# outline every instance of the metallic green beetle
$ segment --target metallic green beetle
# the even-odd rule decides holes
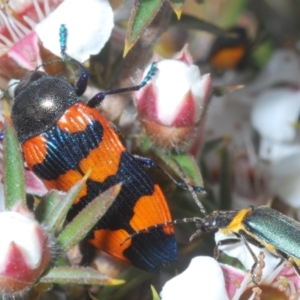
[[[291,262],[297,274],[300,276],[300,223],[267,206],[261,206],[256,208],[252,207],[240,210],[226,211],[215,211],[202,218],[198,218],[184,219],[189,222],[195,222],[197,230],[191,238],[198,236],[205,232],[209,232],[217,230],[226,235],[233,234],[238,238],[230,238],[219,241],[216,246],[215,256],[218,256],[220,246],[232,244],[238,242],[243,241],[255,261],[251,269],[252,280],[257,284],[257,280],[254,271],[258,264],[258,259],[251,249],[249,243],[253,244],[260,247],[264,247],[274,255]]]

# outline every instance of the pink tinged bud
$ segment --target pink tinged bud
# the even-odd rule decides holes
[[[187,64],[188,65],[192,65],[193,63],[193,59],[190,52],[189,52],[188,48],[188,44],[185,44],[181,51],[175,54],[172,58],[178,60]]]
[[[136,103],[139,116],[142,124],[149,138],[158,146],[164,148],[181,147],[189,142],[197,129],[205,110],[208,98],[210,93],[211,81],[209,74],[202,76],[198,67],[179,60],[171,59],[161,61],[157,63],[158,73],[148,85],[136,94]]]
[[[21,295],[29,290],[35,283],[48,266],[51,257],[49,245],[49,238],[45,231],[43,230],[37,221],[35,221],[29,211],[25,208],[18,206],[15,211],[6,211],[0,213],[0,227],[7,229],[1,231],[0,236],[1,241],[0,254],[0,291],[2,292],[2,296],[12,296]]]

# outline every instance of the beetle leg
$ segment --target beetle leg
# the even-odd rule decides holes
[[[276,252],[277,255],[283,260],[289,261],[293,266],[295,271],[300,278],[300,269],[299,267],[294,260],[285,253],[277,249]]]
[[[244,244],[251,255],[254,261],[254,263],[251,268],[250,272],[251,274],[252,280],[257,286],[258,284],[258,279],[255,273],[254,272],[257,267],[257,266],[259,262],[257,257],[249,245],[248,241],[247,241],[245,236],[241,234],[240,237],[240,238],[244,243]]]
[[[151,159],[135,155],[134,156],[135,158],[146,167],[151,168],[149,167],[154,167],[160,171],[163,174],[177,186],[184,189],[188,190],[191,194],[195,202],[198,206],[203,214],[203,215],[207,215],[207,214],[206,210],[201,202],[198,198],[195,192],[201,193],[202,197],[207,195],[207,191],[203,188],[198,186],[194,186],[189,184],[188,180],[182,170],[182,173],[184,181],[184,182],[177,181],[170,175],[161,167],[153,161]],[[177,166],[181,169],[179,165]],[[195,237],[191,237],[192,239]],[[173,162],[176,163],[176,161]]]
[[[143,157],[137,155],[133,155],[136,159],[146,167],[150,168],[154,167],[157,169],[170,180],[177,186],[184,189],[189,189],[189,187],[185,182],[177,181],[160,166],[154,162],[154,161],[149,158]],[[207,194],[207,192],[204,188],[197,186],[190,185],[194,191],[205,195]]]
[[[238,238],[229,238],[231,239],[226,239],[218,241],[218,242],[215,247],[214,250],[214,258],[217,259],[218,259],[220,255],[220,251],[219,247],[222,246],[230,245],[235,244],[240,242],[242,241]]]

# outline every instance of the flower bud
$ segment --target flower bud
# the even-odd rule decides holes
[[[30,289],[45,270],[50,262],[51,256],[49,245],[49,236],[34,218],[30,211],[26,208],[22,206],[18,206],[12,211],[6,211],[0,212],[0,226],[2,229],[0,235],[1,242],[0,253],[0,289],[2,297],[9,296],[21,296]]]
[[[191,64],[190,56],[185,47],[178,59],[169,59],[163,60],[157,63],[158,73],[148,85],[136,93],[136,105],[141,123],[150,139],[159,147],[169,149],[174,147],[181,148],[189,142],[198,127],[206,107],[210,92],[211,82],[210,75],[208,74],[201,76],[199,68],[195,65]],[[145,70],[146,75],[149,69]]]

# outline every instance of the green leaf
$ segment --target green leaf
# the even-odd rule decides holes
[[[140,148],[142,152],[146,152],[150,151],[152,146],[152,142],[147,135],[143,132],[142,132],[139,137],[137,143],[138,141],[139,148]]]
[[[202,188],[204,187],[204,186],[202,177],[197,164],[193,157],[191,155],[184,153],[167,153],[162,150],[158,149],[153,150],[157,155],[159,157],[181,178],[184,180],[187,178],[192,183],[190,184],[198,186]]]
[[[150,278],[153,278],[153,274],[146,272],[142,272],[139,270],[135,268],[130,268],[120,274],[119,278],[125,280],[126,284],[123,285],[118,287],[118,289],[113,289],[110,287],[105,286],[101,290],[98,295],[98,299],[110,299],[117,300],[130,299],[127,294],[131,291],[137,290],[144,282],[149,281]]]
[[[182,12],[185,0],[168,0],[170,3],[178,19],[180,19]]]
[[[126,281],[119,279],[113,279],[107,276],[100,273],[94,269],[87,267],[57,267],[51,269],[47,274],[40,279],[40,282],[46,283],[67,284],[74,284],[97,285],[119,285],[124,283]]]
[[[55,200],[51,197],[49,202],[51,203],[41,202],[37,209],[40,211],[49,211],[45,215],[45,217],[43,221],[47,226],[51,232],[56,233],[61,230],[67,214],[70,208],[81,191],[90,172],[88,172],[78,183],[74,185],[61,201]],[[43,206],[39,209],[40,204]]]
[[[57,240],[61,247],[65,253],[81,241],[100,219],[106,212],[117,196],[121,188],[121,184],[119,184],[112,187],[100,195],[96,198],[83,209],[66,227],[60,234],[57,239]]]
[[[125,57],[129,51],[134,45],[147,27],[151,22],[159,10],[163,3],[163,1],[159,0],[139,0],[134,2],[135,3],[130,15],[127,32],[125,40],[125,44],[123,56]]]
[[[35,215],[36,219],[40,222],[44,222],[46,225],[49,221],[55,214],[54,212],[61,203],[65,197],[65,193],[60,192],[56,190],[52,190],[45,196],[43,200],[41,200],[37,207],[35,211]]]
[[[256,46],[253,51],[252,54],[252,59],[257,67],[262,68],[269,60],[273,51],[274,51],[274,46],[271,41],[268,41]]]
[[[25,180],[24,167],[22,155],[20,148],[19,142],[17,136],[10,119],[6,116],[4,127],[4,180],[5,204],[5,208],[9,209],[17,203],[21,202],[26,206],[26,199]]]
[[[160,300],[160,298],[155,288],[151,285],[151,288],[153,300]]]
[[[40,298],[42,294],[47,292],[53,289],[53,284],[49,283],[37,283],[30,292],[29,295],[27,295],[26,299],[35,300],[41,299]]]
[[[217,22],[221,27],[228,28],[233,26],[237,24],[237,21],[246,7],[248,3],[249,0],[230,0],[232,1],[227,1],[226,4],[220,14]]]

